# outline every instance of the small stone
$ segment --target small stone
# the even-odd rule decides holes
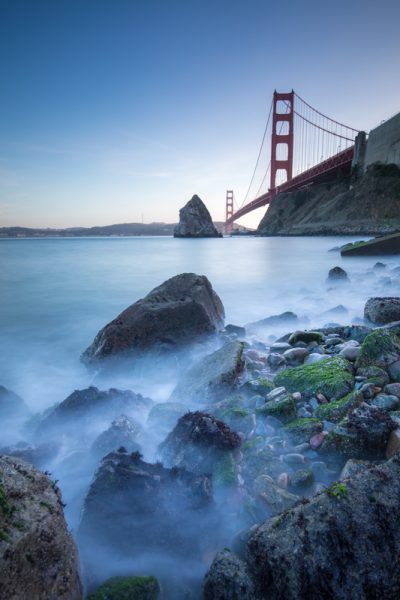
[[[282,396],[288,395],[285,387],[281,386],[282,387],[278,387],[274,388],[271,392],[270,391],[266,397],[266,401],[276,400]]]
[[[284,472],[280,474],[277,480],[278,485],[283,488],[286,489],[288,488],[289,484],[289,477],[288,473]]]
[[[281,354],[277,352],[270,353],[267,359],[269,365],[273,368],[278,368],[278,367],[286,365],[286,361],[285,357]]]
[[[284,463],[285,462],[288,464],[301,464],[305,462],[305,458],[302,454],[298,453],[289,453],[283,456]]]
[[[287,350],[292,348],[292,347],[289,343],[281,342],[276,342],[270,346],[270,352],[282,354]]]
[[[400,383],[390,383],[392,384],[387,384],[384,389],[384,392],[387,394],[394,395],[400,398]],[[294,398],[294,393],[293,396]]]
[[[310,441],[309,441],[311,449],[315,450],[321,446],[328,432],[324,431],[311,436]]]
[[[305,364],[307,365],[314,364],[317,362],[330,358],[330,356],[326,354],[322,354],[313,352],[307,358],[304,363]]]
[[[300,469],[295,472],[291,477],[291,485],[294,487],[304,487],[312,484],[314,480],[314,472],[310,469]]]
[[[309,354],[308,348],[295,347],[285,351],[283,356],[289,365],[297,365],[302,364]]]
[[[292,395],[292,396],[295,401],[296,402],[300,402],[302,398],[302,396],[300,392],[294,392]]]
[[[327,398],[321,393],[317,393],[316,396],[316,398],[319,404],[327,404],[328,402]]]
[[[371,405],[376,406],[381,409],[388,412],[396,410],[400,408],[400,400],[397,396],[380,393],[374,397],[370,402]]]
[[[391,379],[395,382],[400,382],[400,360],[398,360],[390,365],[388,369]]]
[[[390,434],[386,450],[386,458],[389,459],[393,457],[400,449],[400,429],[393,430]]]
[[[361,350],[359,346],[349,345],[348,345],[341,350],[340,349],[339,355],[342,356],[348,360],[353,362],[357,359],[359,355]]]

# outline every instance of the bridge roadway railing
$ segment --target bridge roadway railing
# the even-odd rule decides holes
[[[293,191],[301,187],[322,181],[331,177],[340,170],[347,174],[350,170],[354,152],[354,146],[352,146],[321,162],[274,189],[269,191],[237,210],[225,224],[231,224],[236,220],[256,209],[266,205],[270,202],[273,197],[280,193]]]

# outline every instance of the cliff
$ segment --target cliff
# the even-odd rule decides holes
[[[350,181],[346,179],[334,182],[321,184],[301,189],[295,192],[280,194],[274,198],[259,225],[257,232],[262,235],[286,235],[375,234],[392,233],[400,230],[400,168],[392,164],[386,165],[377,163],[369,166],[365,174],[350,185]]]

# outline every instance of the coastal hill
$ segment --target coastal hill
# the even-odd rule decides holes
[[[286,235],[377,234],[393,233],[400,230],[400,168],[394,164],[382,164],[376,163],[370,165],[364,174],[356,179],[345,178],[332,183],[326,183],[304,188],[292,193],[282,193],[274,197],[264,217],[260,222],[257,233],[263,235]]]

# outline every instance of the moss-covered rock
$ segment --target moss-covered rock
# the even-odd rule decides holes
[[[317,418],[299,418],[292,421],[284,427],[285,432],[287,433],[293,443],[297,444],[308,441],[313,435],[322,431],[323,429],[323,423]]]
[[[358,392],[351,392],[340,399],[332,401],[332,402],[318,406],[314,413],[316,418],[337,423],[341,421],[348,413],[351,410],[360,404],[364,399],[362,394]]]
[[[108,580],[98,588],[95,592],[91,593],[87,596],[87,600],[156,600],[160,592],[160,587],[156,578],[151,576],[145,577],[132,576],[128,577],[118,576]]]
[[[385,369],[398,360],[400,355],[400,328],[394,328],[392,329],[377,329],[371,332],[365,339],[361,346],[361,350],[356,362],[356,367],[359,368],[372,366],[376,366]]]
[[[318,393],[322,393],[328,400],[341,398],[350,392],[354,386],[354,379],[350,362],[340,357],[334,357],[309,365],[302,365],[297,367],[285,369],[275,377],[274,382],[276,386],[283,386],[290,392],[301,392],[307,399]]]
[[[358,368],[356,374],[359,376],[366,377],[364,383],[373,383],[374,385],[382,387],[389,383],[390,379],[388,373],[383,369],[379,367],[374,366],[370,365],[372,366],[366,367]]]
[[[254,379],[249,381],[244,384],[243,389],[246,391],[263,396],[264,398],[275,388],[274,384],[270,381],[264,378]]]
[[[213,477],[213,481],[216,486],[227,487],[231,487],[237,484],[237,465],[232,453],[228,453],[220,459],[214,466],[212,475]]]
[[[279,396],[277,399],[268,401],[262,406],[256,409],[256,415],[267,417],[268,416],[272,416],[277,418],[283,422],[288,422],[296,417],[296,404],[291,394],[285,394],[287,395]]]
[[[288,339],[289,344],[294,345],[299,342],[309,343],[312,342],[316,342],[319,344],[323,342],[325,338],[323,334],[317,331],[296,331],[290,335],[289,340]]]

